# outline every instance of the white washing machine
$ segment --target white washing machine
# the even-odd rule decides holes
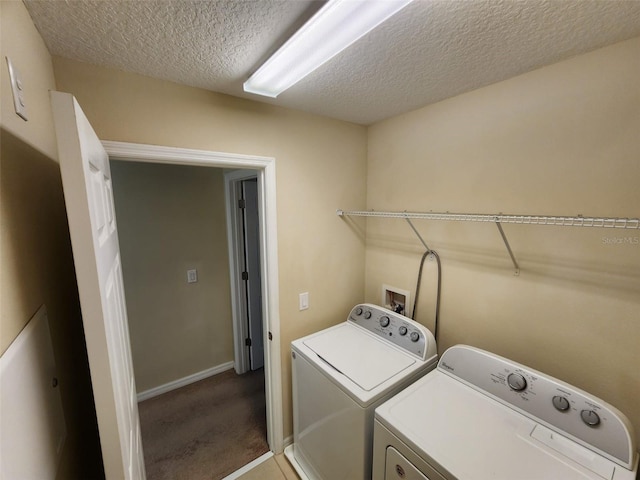
[[[437,362],[435,339],[429,330],[408,318],[381,307],[369,304],[361,304],[352,309],[346,322],[292,342],[293,402],[294,444],[285,449],[285,454],[302,479],[325,480],[370,480],[373,442],[373,418],[375,408],[434,368]]]
[[[629,480],[637,478],[638,461],[633,430],[627,418],[619,411],[596,397],[542,373],[485,351],[466,346],[455,346],[447,350],[441,357],[437,368],[376,410],[375,419],[373,480],[586,480]]]

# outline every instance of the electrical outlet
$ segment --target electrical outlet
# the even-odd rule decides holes
[[[187,282],[190,283],[196,283],[198,280],[197,274],[197,270],[196,269],[192,269],[187,271]]]
[[[27,115],[24,87],[19,73],[11,61],[9,57],[6,57],[7,64],[9,72],[10,80],[13,96],[14,106],[16,114],[18,115],[26,121],[28,120]]]

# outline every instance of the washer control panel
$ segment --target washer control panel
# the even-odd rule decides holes
[[[361,304],[355,306],[351,311],[348,320],[376,335],[415,355],[424,360],[436,354],[435,339],[429,330],[422,325],[404,316],[382,307],[371,304]]]
[[[488,352],[468,346],[460,345],[449,348],[442,356],[438,365],[438,370],[459,380],[471,387],[520,412],[551,429],[572,439],[586,447],[598,451],[620,465],[630,468],[634,461],[635,447],[631,424],[625,416],[611,405],[575,387],[525,366]]]

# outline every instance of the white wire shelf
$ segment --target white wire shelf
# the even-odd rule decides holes
[[[368,211],[347,211],[338,209],[336,213],[340,216],[353,216],[370,217],[435,220],[450,221],[485,222],[512,224],[543,225],[559,226],[634,229],[640,229],[640,218],[599,217],[571,216],[549,216],[527,215],[497,214],[438,213],[426,212],[410,212],[406,211],[400,212]]]
[[[406,220],[425,248],[430,251],[428,246],[413,224],[412,220],[424,219],[429,220],[495,223],[497,227],[514,266],[516,276],[520,274],[520,268],[501,225],[502,224],[545,225],[549,226],[611,228],[618,229],[640,229],[640,218],[603,217],[565,216],[512,215],[508,214],[481,214],[418,212],[388,212],[371,210],[367,211],[347,211],[339,209],[337,213],[340,217],[350,216],[388,218],[398,218]]]

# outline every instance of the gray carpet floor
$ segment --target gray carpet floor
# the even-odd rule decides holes
[[[223,478],[269,450],[266,438],[266,418],[264,384],[264,373],[262,369],[239,376],[232,370],[139,403],[139,407],[147,480],[215,480]]]

